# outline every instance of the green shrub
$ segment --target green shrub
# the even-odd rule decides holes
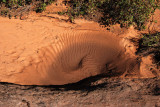
[[[143,35],[139,42],[139,47],[137,52],[138,54],[142,54],[144,56],[151,54],[153,54],[154,61],[159,67],[160,63],[160,32],[156,32],[158,33],[150,34],[143,34]]]
[[[4,6],[11,8],[17,6],[15,7],[21,6],[25,6],[23,5],[29,4],[33,1],[31,0],[3,0],[0,2],[2,5],[2,3],[6,5]]]
[[[36,6],[35,10],[37,13],[42,12],[46,9],[46,6],[52,3],[54,3],[52,2],[56,0],[39,0],[39,2]]]
[[[9,11],[7,9],[3,9],[2,11],[1,9],[1,15],[7,15]]]
[[[98,10],[98,8],[96,8],[102,4],[100,3],[104,0],[99,1],[101,0],[71,0],[67,3],[71,6],[70,7],[67,11],[66,14],[70,17],[68,18],[73,19],[79,16],[84,16],[88,15],[90,17],[94,16]]]
[[[46,3],[39,3],[36,8],[36,12],[41,12],[45,10],[46,8]]]
[[[159,8],[158,2],[160,1],[158,0],[71,0],[67,3],[69,4],[71,8],[68,9],[67,13],[70,18],[71,16],[75,18],[75,17],[88,15],[91,16],[91,15],[94,16],[99,12],[103,15],[102,16],[99,21],[101,24],[109,26],[110,25],[112,25],[118,23],[122,26],[120,27],[128,27],[131,25],[135,25],[136,28],[140,30],[143,29],[145,29],[145,24],[148,20],[149,21],[150,16],[154,13],[155,9]]]
[[[144,47],[160,47],[160,32],[156,33],[151,35],[152,34],[144,34],[142,38],[142,44],[140,44]]]
[[[61,12],[60,10],[59,12],[56,12],[60,15],[63,15],[67,13],[64,11]]]
[[[29,5],[34,2],[35,6],[36,4],[36,10],[35,8],[36,12],[42,12],[44,9],[45,11],[46,5],[50,4],[54,1],[56,0],[0,0],[0,5],[4,4],[5,6],[6,7],[12,9],[14,7],[19,8],[17,7],[22,6]]]
[[[102,23],[108,25],[118,23],[123,27],[123,26],[128,27],[133,24],[136,25],[137,29],[139,29],[140,30],[145,28],[145,24],[148,20],[149,21],[150,16],[155,12],[155,8],[156,9],[159,7],[158,2],[160,1],[156,0],[105,0],[105,2],[103,3],[101,8],[104,14],[102,18]]]

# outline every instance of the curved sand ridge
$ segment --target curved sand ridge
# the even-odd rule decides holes
[[[1,51],[0,56],[0,82],[8,82],[25,85],[60,85],[77,82],[85,78],[103,73],[107,73],[111,69],[113,75],[121,75],[128,72],[135,73],[139,70],[139,65],[138,61],[134,58],[129,58],[129,56],[124,54],[124,50],[122,46],[119,42],[120,41],[116,36],[109,32],[100,30],[101,31],[78,30],[74,30],[52,26],[55,24],[51,19],[51,23],[39,20],[35,21],[31,20],[23,21],[15,20],[11,20],[3,18],[0,18],[0,30],[1,34],[0,47]],[[73,26],[68,24],[68,26],[75,27]]]

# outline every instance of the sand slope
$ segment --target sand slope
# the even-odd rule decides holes
[[[59,32],[59,29],[64,30],[66,29],[55,25],[53,28],[54,21],[53,23],[52,20],[48,20],[48,22],[44,22],[46,21],[42,19],[37,20],[36,18],[32,19],[33,18],[23,21],[14,19],[10,20],[6,18],[2,18],[1,16],[0,21],[0,39],[1,37],[0,42],[0,73],[1,77],[3,78],[3,76],[9,76],[14,73],[21,71],[22,68],[23,70],[23,66],[28,66],[28,63],[29,65],[31,59],[26,59],[28,58],[40,48],[46,46],[51,43],[54,42],[55,42],[56,34],[60,33]]]
[[[47,57],[43,57],[43,54],[51,55],[50,54],[51,51],[56,50],[56,45],[54,48],[53,44],[58,44],[58,37],[65,35],[64,32],[69,35],[71,34],[67,32],[84,32],[84,43],[88,41],[93,42],[91,43],[98,42],[95,44],[102,44],[96,39],[91,41],[90,39],[94,33],[86,33],[89,32],[101,32],[106,36],[103,40],[101,35],[99,35],[101,39],[105,45],[103,46],[109,46],[101,49],[103,50],[110,49],[115,51],[106,51],[114,55],[112,56],[114,60],[110,66],[108,67],[112,68],[116,67],[119,69],[115,73],[121,74],[128,70],[136,69],[136,73],[139,70],[138,65],[139,65],[134,55],[130,59],[130,55],[126,55],[123,47],[125,42],[121,42],[114,34],[110,32],[105,30],[105,28],[101,28],[97,23],[83,20],[77,20],[75,24],[68,23],[64,20],[58,19],[56,15],[45,15],[37,16],[31,14],[27,20],[9,19],[0,17],[0,82],[9,82],[21,84],[26,85],[30,85],[34,84],[39,85],[59,85],[76,82],[87,77],[99,74],[103,71],[102,69],[98,71],[96,69],[93,73],[92,70],[88,70],[89,72],[83,75],[77,71],[76,72],[77,77],[72,75],[73,76],[66,76],[69,75],[65,73],[66,78],[61,82],[54,82],[54,78],[60,78],[55,76],[58,75],[63,75],[64,73],[59,74],[61,67],[58,62],[54,61],[56,57],[53,52],[51,57],[54,56],[53,60],[49,56],[48,59],[44,59]],[[55,72],[58,72],[54,77],[48,77],[48,72],[52,72],[52,70],[48,70],[47,64],[52,64],[47,61],[50,60],[55,62],[53,64],[58,64],[53,69],[59,69]],[[95,62],[99,60],[98,64],[103,62],[103,66],[109,62],[109,59],[104,62],[98,59],[97,58]],[[38,67],[45,66],[45,70],[41,70],[44,68],[37,68],[37,63],[41,63]],[[108,57],[107,55],[105,56],[106,52],[102,52],[102,56]],[[74,78],[68,81],[67,78]],[[38,72],[42,72],[39,76]],[[73,39],[73,41],[78,40],[78,39]],[[92,37],[99,38],[98,36]],[[92,45],[85,45],[87,46],[93,46]],[[106,38],[106,44],[104,41]],[[66,42],[70,44],[70,41]],[[57,79],[60,81],[63,79]],[[70,38],[70,39],[73,37],[68,36]],[[64,40],[69,40],[68,38]],[[95,57],[99,58],[96,55]],[[42,80],[45,79],[45,82]],[[63,49],[63,45],[62,47],[61,49]],[[45,52],[49,52],[48,54]],[[57,59],[60,60],[61,58]],[[60,77],[61,78],[64,76]]]

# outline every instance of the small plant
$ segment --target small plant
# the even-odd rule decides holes
[[[55,0],[48,0],[45,2],[48,6],[48,4],[52,4]]]
[[[60,15],[65,15],[67,13],[64,11],[61,12],[60,10],[59,12],[56,13]]]
[[[10,8],[22,6],[28,5],[33,1],[31,0],[1,0],[0,3],[0,4],[4,4],[6,8],[7,7]]]
[[[160,32],[156,33],[151,35],[152,34],[144,34],[142,38],[142,44],[140,44],[144,47],[160,47]]]
[[[137,52],[139,55],[139,53],[145,56],[151,54],[153,54],[154,63],[156,63],[159,67],[160,63],[160,32],[156,32],[158,33],[150,34],[143,34],[143,35],[139,42],[139,48]]]
[[[44,11],[46,8],[46,4],[44,3],[40,3],[37,5],[36,12],[38,13]]]
[[[99,5],[99,1],[97,0],[70,0],[69,2],[69,6],[70,4],[71,8],[69,8],[67,12],[69,17],[71,17],[71,16],[75,18],[75,17],[88,15],[91,16],[95,15],[98,10],[97,6]]]
[[[39,0],[39,2],[36,7],[35,10],[38,14],[39,13],[43,12],[46,8],[46,6],[54,2],[56,0]]]
[[[5,15],[5,17],[8,13],[9,12],[8,9],[5,9],[1,10],[1,15]]]
[[[37,5],[35,10],[37,11],[35,12],[42,12],[44,9],[45,11],[46,5],[50,4],[54,1],[56,0],[0,0],[0,5],[3,5],[1,4],[5,5],[5,7],[12,9],[13,8],[17,8],[22,6],[29,5],[34,2],[35,5]]]

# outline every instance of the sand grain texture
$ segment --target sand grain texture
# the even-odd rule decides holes
[[[24,85],[60,85],[77,82],[88,77],[97,75],[103,73],[108,73],[113,76],[126,75],[130,74],[139,77],[139,62],[134,55],[128,54],[129,52],[125,51],[125,42],[120,38],[113,33],[105,30],[105,28],[101,28],[97,23],[91,21],[79,20],[75,20],[76,24],[72,24],[61,20],[61,19],[57,21],[57,18],[53,17],[49,17],[52,15],[39,15],[41,16],[31,14],[27,20],[9,19],[0,17],[0,39],[0,81],[14,83]]]

